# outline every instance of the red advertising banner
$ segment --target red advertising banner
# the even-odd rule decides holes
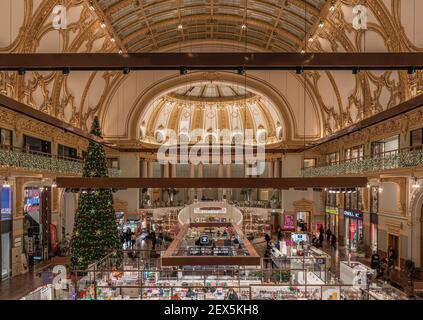
[[[56,226],[54,224],[50,224],[50,239],[51,255],[54,257],[57,251],[57,233],[56,235],[57,230]]]

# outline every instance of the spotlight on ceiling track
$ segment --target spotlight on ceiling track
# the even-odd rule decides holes
[[[70,73],[70,68],[68,67],[64,68],[63,67],[62,74],[65,75],[69,75]]]
[[[237,73],[240,75],[245,75],[246,72],[244,67],[238,67],[237,69]]]
[[[357,75],[359,72],[360,71],[358,67],[356,67],[352,69],[352,73],[353,75]]]
[[[414,75],[416,71],[416,68],[414,67],[410,67],[408,70],[408,74],[410,75]]]
[[[296,74],[302,74],[304,70],[302,69],[304,68],[298,67],[296,69]]]
[[[127,75],[128,74],[130,73],[130,68],[126,67],[124,68],[123,69],[123,74]]]
[[[26,69],[24,68],[19,68],[18,70],[18,74],[21,75],[21,76],[26,74]]]
[[[180,69],[180,75],[186,75],[188,72],[187,68],[183,67]]]

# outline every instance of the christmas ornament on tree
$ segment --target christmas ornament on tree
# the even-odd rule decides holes
[[[85,270],[90,264],[99,260],[114,250],[120,249],[120,243],[113,204],[113,197],[111,189],[101,189],[96,192],[84,193],[80,194],[75,220],[74,230],[71,243],[71,262],[73,269],[80,270]],[[108,173],[104,148],[100,143],[94,141],[90,141],[84,165],[83,173],[83,177],[108,177]],[[98,118],[94,117],[90,134],[98,137],[102,137]]]

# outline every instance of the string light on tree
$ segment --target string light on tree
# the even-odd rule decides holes
[[[120,248],[120,242],[118,233],[113,205],[113,199],[112,190],[108,189],[101,189],[94,192],[89,192],[81,193],[75,218],[75,222],[74,231],[71,243],[71,264],[74,269],[83,270],[87,268],[89,264],[99,260],[111,252]],[[99,142],[91,141],[89,145],[83,171],[83,177],[108,177],[108,173],[104,148]],[[98,137],[102,137],[98,118],[95,116],[90,133]]]

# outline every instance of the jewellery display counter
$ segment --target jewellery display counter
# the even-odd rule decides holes
[[[405,293],[388,284],[373,283],[369,286],[368,293],[368,299],[371,300],[409,300],[409,299]]]
[[[355,261],[351,262],[345,261],[340,261],[340,279],[343,284],[356,285],[363,288],[371,281],[372,276],[374,276],[375,272],[374,270],[359,262]]]
[[[251,299],[260,300],[362,300],[363,298],[361,290],[351,286],[333,285],[335,286],[322,285],[318,286],[311,285],[304,286],[292,285],[288,286],[272,285],[251,285]]]

